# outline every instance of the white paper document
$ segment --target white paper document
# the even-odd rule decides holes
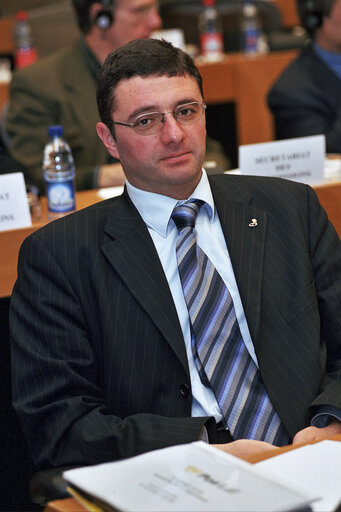
[[[317,512],[331,512],[337,509],[341,504],[341,442],[327,440],[312,445],[308,445],[272,458],[266,460],[257,464],[257,468],[265,471],[281,481],[297,485],[308,492],[314,492],[322,498],[312,504],[312,509]]]
[[[288,486],[281,483],[281,479],[258,471],[257,466],[250,464],[199,441],[199,442],[162,449],[121,461],[66,471],[62,477],[76,489],[82,491],[118,511],[141,512],[195,512],[199,511],[214,512],[257,512],[296,511],[309,509],[308,505],[317,495],[312,491],[306,492],[293,485]]]

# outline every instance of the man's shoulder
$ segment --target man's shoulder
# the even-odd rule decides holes
[[[291,92],[297,95],[298,90],[297,85],[299,82],[300,88],[313,85],[321,79],[323,79],[331,73],[331,72],[326,65],[318,56],[314,50],[312,45],[309,45],[301,50],[299,54],[284,70],[274,84],[270,92],[269,96],[275,92],[284,91],[288,94]]]
[[[90,245],[90,241],[100,240],[106,237],[105,233],[110,232],[120,233],[135,226],[137,222],[143,222],[135,207],[131,201],[126,191],[121,194],[95,203],[74,212],[61,217],[61,218],[47,224],[29,236],[37,237],[43,241],[64,240],[68,243],[74,243],[76,238],[82,244],[86,243],[85,240],[88,240],[87,245]]]
[[[213,194],[222,197],[227,200],[248,203],[252,202],[255,204],[261,205],[266,209],[274,207],[281,209],[287,207],[294,203],[303,205],[307,201],[308,193],[311,189],[308,185],[290,180],[280,178],[251,175],[251,176],[232,174],[210,176],[209,178]]]
[[[227,171],[226,173],[222,174],[209,176],[209,180],[213,185],[221,188],[223,187],[244,189],[250,191],[262,189],[267,190],[277,188],[281,190],[286,189],[292,190],[296,189],[300,191],[306,188],[308,186],[302,183],[280,178],[257,175],[244,175]]]
[[[71,45],[39,59],[33,64],[22,69],[16,70],[13,75],[13,83],[17,84],[21,82],[39,84],[43,88],[45,83],[58,78],[64,76],[74,69],[79,67],[83,61],[79,42],[76,42]]]
[[[67,241],[72,240],[76,232],[78,233],[77,238],[81,236],[88,236],[87,233],[91,236],[96,236],[96,233],[103,232],[106,223],[114,204],[118,199],[118,197],[113,197],[99,202],[66,215],[60,218],[48,223],[33,233],[33,236],[41,239],[45,241],[55,238],[55,239],[62,238]]]

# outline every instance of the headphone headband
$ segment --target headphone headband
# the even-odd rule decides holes
[[[99,11],[98,12],[95,18],[95,22],[96,26],[102,30],[106,30],[113,24],[114,20],[114,14],[113,1],[111,0],[101,0],[100,2],[102,6],[101,10]]]
[[[303,27],[309,32],[314,32],[317,28],[321,26],[323,22],[323,17],[328,16],[332,7],[334,0],[297,0],[297,7],[298,11]]]

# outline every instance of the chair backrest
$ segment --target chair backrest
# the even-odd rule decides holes
[[[10,343],[9,334],[9,323],[8,319],[10,298],[2,298],[0,301],[0,372],[1,376],[0,399],[0,451],[1,455],[0,474],[1,483],[0,488],[0,510],[13,511],[28,511],[41,510],[38,506],[32,503],[29,493],[29,481],[35,470],[32,460],[29,455],[25,439],[18,420],[11,403],[11,391],[12,387],[11,380]]]
[[[0,110],[0,141],[6,149],[9,147],[9,137],[6,128],[6,124],[5,124],[7,112],[9,107],[9,102],[5,102],[7,103],[4,103]]]
[[[199,44],[198,21],[199,15],[202,9],[202,4],[201,0],[164,0],[161,4],[160,11],[164,28],[179,28],[184,31],[186,44]],[[241,47],[240,27],[242,18],[242,12],[243,0],[216,0],[216,6],[221,16],[224,39],[225,51],[229,52],[234,51],[239,51]],[[281,11],[272,3],[265,0],[254,0],[254,4],[258,7],[260,19],[265,33],[269,33],[280,30],[282,26]]]

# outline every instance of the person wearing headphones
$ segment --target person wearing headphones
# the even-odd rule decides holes
[[[326,135],[326,152],[331,153],[340,153],[341,149],[341,0],[297,0],[297,5],[302,24],[312,37],[309,44],[304,48],[296,59],[292,61],[272,87],[268,95],[268,103],[274,118],[276,139],[281,139],[322,134]]]
[[[44,187],[41,167],[48,126],[59,124],[63,125],[65,137],[72,150],[76,166],[76,185],[78,190],[109,186],[121,185],[125,182],[121,165],[109,157],[94,128],[98,117],[95,92],[97,74],[108,53],[131,40],[138,38],[148,38],[153,31],[162,27],[156,0],[73,0],[73,4],[82,35],[76,43],[44,58],[40,59],[33,65],[17,71],[13,75],[10,92],[10,100],[6,120],[6,129],[10,139],[9,150],[11,156],[20,162],[27,170],[25,174],[26,180],[35,183],[43,193]]]

